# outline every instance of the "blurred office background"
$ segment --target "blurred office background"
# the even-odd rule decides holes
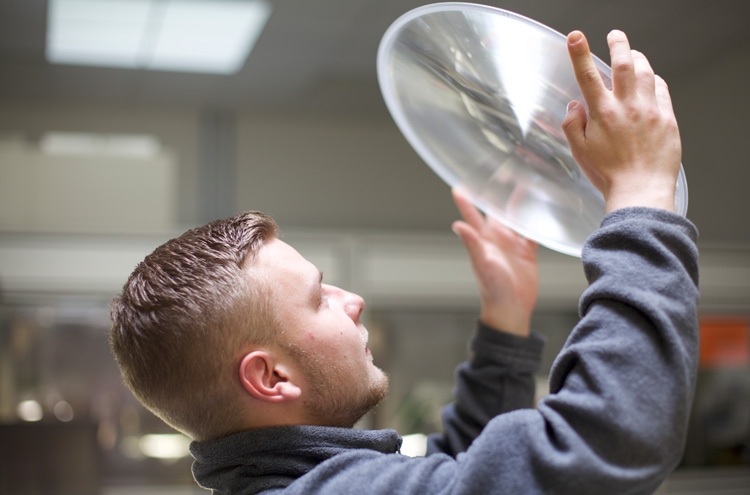
[[[271,0],[262,4],[246,0],[230,2],[232,10],[248,4],[261,18],[259,35],[235,36],[255,44],[250,53],[206,69],[180,67],[148,49],[148,41],[185,26],[192,36],[186,43],[193,52],[223,43],[217,35],[243,25],[238,10],[222,31],[208,25],[227,2],[212,0],[210,15],[168,21],[183,3],[200,13],[198,1],[176,0],[1,0],[0,5],[0,491],[4,494],[95,493],[203,493],[192,480],[185,442],[137,404],[122,384],[107,345],[108,304],[137,262],[159,244],[193,226],[246,209],[266,210],[281,224],[283,237],[326,272],[326,281],[360,293],[367,301],[366,320],[376,361],[392,375],[391,396],[362,426],[398,428],[418,453],[421,435],[438,428],[439,407],[449,400],[454,366],[463,359],[478,307],[471,271],[450,225],[457,216],[447,188],[415,154],[398,131],[384,105],[376,82],[375,57],[380,36],[399,15],[426,2],[415,0]],[[750,5],[744,0],[695,1],[509,0],[489,4],[519,12],[565,33],[577,27],[587,33],[597,54],[606,59],[605,35],[612,28],[624,29],[670,85],[682,133],[690,199],[688,215],[701,229],[701,370],[684,461],[659,493],[750,494],[750,231],[748,138],[750,107]],[[576,320],[576,300],[585,284],[577,259],[541,249],[542,288],[534,325],[549,341],[537,389],[544,395],[546,370]],[[136,39],[141,55],[127,55],[124,46],[135,36],[120,32],[119,54],[94,53],[115,67],[86,65],[52,44],[56,39],[74,45],[91,21],[100,32],[121,31],[132,21],[123,12],[148,20]],[[120,8],[115,21],[96,20],[107,7]],[[66,18],[80,23],[68,28],[55,23]]]

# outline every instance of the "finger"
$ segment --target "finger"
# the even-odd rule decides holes
[[[617,30],[613,30],[608,34],[607,39],[610,50],[613,90],[615,96],[622,97],[632,96],[635,92],[635,78],[634,63],[629,42],[625,34],[621,31]]]
[[[636,85],[638,93],[644,98],[653,101],[655,97],[655,74],[647,58],[642,53],[632,49],[632,55],[634,66]]]
[[[532,253],[536,250],[537,244],[529,239],[526,238],[491,215],[487,215],[486,220],[488,229],[492,231],[495,245],[502,250],[520,254],[526,256]]]
[[[496,245],[499,243],[501,248],[516,242],[520,239],[524,239],[518,233],[495,218],[490,215],[488,215],[485,220],[489,232],[492,232],[492,239]]]
[[[520,236],[514,231],[490,215],[485,218],[486,228],[482,235],[484,239],[489,241],[495,246],[501,250],[504,251],[511,248],[517,244]]]
[[[478,266],[479,261],[484,257],[484,248],[483,250],[481,239],[478,233],[472,226],[465,222],[459,221],[455,221],[452,226],[452,230],[457,234],[463,243],[471,261],[472,265]]]
[[[480,211],[475,207],[467,197],[463,195],[459,188],[454,188],[452,191],[453,199],[459,211],[466,222],[478,231],[481,231],[484,225],[484,218]]]
[[[669,116],[673,119],[676,119],[670,94],[666,81],[659,76],[655,74],[655,90],[656,100],[660,111],[665,115]]]
[[[584,35],[579,31],[572,31],[567,38],[567,44],[576,79],[585,99],[593,113],[598,106],[598,102],[605,96],[608,91],[604,84],[592,58],[588,43]]]

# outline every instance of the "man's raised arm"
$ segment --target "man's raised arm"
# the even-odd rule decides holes
[[[576,76],[589,109],[588,117],[582,102],[571,102],[563,127],[578,164],[605,198],[607,214],[600,229],[587,241],[583,255],[584,269],[590,284],[580,301],[581,319],[555,361],[550,377],[551,394],[540,402],[537,411],[516,411],[486,422],[462,462],[469,467],[486,455],[505,460],[488,477],[486,486],[503,486],[508,493],[645,493],[654,490],[680,460],[694,386],[697,358],[697,233],[690,222],[673,213],[675,185],[680,166],[681,150],[679,134],[666,83],[654,73],[644,55],[631,50],[624,33],[615,30],[608,36],[613,70],[613,90],[606,89],[593,62],[586,39],[579,31],[569,34],[568,45]],[[506,314],[497,327],[521,335],[528,335],[528,325],[512,326],[530,314],[534,299],[524,296],[514,284],[512,274],[520,275],[516,257],[510,265],[487,242],[487,225],[460,195],[456,199],[466,221],[454,226],[467,247],[482,295],[482,316]],[[447,410],[447,431],[478,431],[479,425],[467,412],[490,401],[482,398],[479,386],[470,400],[457,395],[456,404]],[[489,312],[490,303],[504,298],[487,296],[500,288],[499,279],[505,284],[506,294],[521,294],[516,309],[498,304]],[[516,254],[524,246],[517,241],[507,244],[493,243]],[[519,346],[519,361],[529,371],[528,349]],[[535,271],[526,271],[531,287],[536,291]],[[490,393],[499,384],[490,380],[484,393]],[[527,246],[526,261],[534,253]]]
[[[454,222],[453,229],[464,244],[480,291],[481,309],[477,332],[471,342],[472,358],[459,366],[456,377],[457,381],[453,403],[443,409],[444,434],[431,436],[428,445],[428,455],[440,452],[454,456],[466,450],[491,419],[500,414],[519,409],[532,407],[535,394],[534,373],[540,369],[543,341],[540,336],[531,334],[530,319],[538,296],[538,280],[537,245],[489,216],[483,216],[459,190],[454,190],[452,196],[464,220]]]

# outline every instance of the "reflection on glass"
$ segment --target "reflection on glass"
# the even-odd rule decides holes
[[[585,177],[572,157],[561,127],[568,101],[582,99],[568,57],[564,36],[533,21],[503,10],[478,5],[450,3],[424,6],[406,14],[395,22],[384,35],[378,55],[378,74],[385,101],[402,133],[428,165],[449,185],[461,187],[477,206],[525,236],[560,252],[578,256],[585,239],[599,226],[605,210],[603,198]],[[687,186],[682,169],[677,185],[676,210],[684,216],[687,208]],[[601,60],[595,59],[606,85],[611,87],[610,70]]]

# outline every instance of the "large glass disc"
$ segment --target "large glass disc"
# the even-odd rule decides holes
[[[579,257],[586,237],[598,228],[605,212],[604,198],[590,183],[574,161],[561,127],[570,100],[584,101],[575,79],[567,51],[565,36],[528,18],[497,8],[465,3],[440,3],[421,7],[404,14],[389,27],[380,44],[377,63],[379,83],[387,106],[402,133],[425,162],[450,186],[459,186],[477,207],[526,237],[557,251]],[[682,165],[676,186],[675,211],[684,216],[687,210],[687,184]],[[611,88],[611,71],[607,64],[594,57],[607,87]]]

